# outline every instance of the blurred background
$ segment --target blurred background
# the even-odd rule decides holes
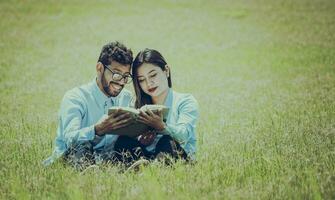
[[[128,199],[154,188],[156,192],[154,196],[143,195],[142,198],[163,198],[168,195],[194,199],[202,195],[208,198],[234,197],[273,198],[334,198],[334,186],[335,96],[335,3],[331,0],[266,1],[262,0],[249,1],[243,0],[176,1],[172,0],[152,1],[75,1],[51,1],[17,1],[0,1],[0,140],[2,148],[0,155],[0,182],[5,183],[0,188],[2,198],[61,198],[80,198],[80,194],[90,198],[110,190],[116,199],[125,194]],[[62,97],[67,90],[95,79],[95,67],[102,45],[115,40],[122,42],[133,50],[134,56],[143,48],[152,48],[160,51],[167,61],[172,71],[173,89],[179,92],[190,93],[198,100],[201,114],[198,125],[198,165],[193,168],[191,178],[186,174],[187,167],[180,166],[181,173],[168,169],[149,169],[145,175],[147,187],[137,186],[137,194],[123,188],[114,189],[102,188],[91,191],[83,190],[90,184],[101,186],[100,173],[83,178],[61,166],[46,171],[39,163],[51,154],[57,126],[57,113]],[[132,182],[143,183],[144,179],[130,175],[118,175],[113,171],[113,176],[123,179],[112,178],[108,183],[131,188]],[[72,177],[66,185],[61,180],[68,175]],[[159,182],[155,176],[167,173]],[[171,182],[171,190],[161,187]],[[80,187],[77,182],[84,182]],[[172,177],[179,177],[178,181]]]

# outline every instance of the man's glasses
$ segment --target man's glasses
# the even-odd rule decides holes
[[[111,72],[112,76],[112,80],[117,81],[122,81],[120,80],[124,79],[124,83],[128,84],[129,83],[132,81],[132,76],[130,74],[124,75],[118,72],[116,72],[110,69],[110,68],[103,64],[103,66]]]

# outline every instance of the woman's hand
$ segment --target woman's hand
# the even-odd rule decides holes
[[[154,131],[149,131],[145,133],[140,135],[138,138],[138,141],[142,144],[146,146],[147,146],[153,143],[154,140],[156,136],[156,132]]]
[[[164,127],[165,125],[163,121],[162,112],[161,110],[156,113],[154,113],[150,110],[148,110],[144,111],[140,110],[140,115],[139,113],[138,121],[139,121],[153,128],[158,132],[164,130]]]

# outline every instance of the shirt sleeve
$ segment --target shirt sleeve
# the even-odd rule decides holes
[[[61,104],[61,108],[59,114],[59,130],[63,136],[64,141],[68,147],[74,143],[81,142],[90,141],[94,139],[95,135],[94,125],[86,127],[82,127],[82,120],[86,112],[85,105],[80,97],[70,96],[72,95],[66,95],[63,99]]]
[[[169,123],[167,123],[164,132],[163,130],[163,134],[168,134],[181,144],[183,144],[187,142],[193,133],[194,135],[195,133],[196,123],[198,119],[199,114],[198,109],[198,104],[194,97],[190,95],[181,102],[178,107],[178,119],[176,123],[175,124]]]

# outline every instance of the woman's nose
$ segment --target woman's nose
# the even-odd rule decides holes
[[[149,88],[150,86],[154,85],[154,81],[153,80],[149,80],[148,83]]]

